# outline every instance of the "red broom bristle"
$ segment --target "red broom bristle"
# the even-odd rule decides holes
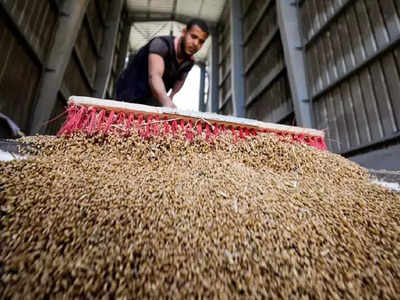
[[[189,120],[186,128],[186,134],[185,132],[186,139],[189,139],[187,140],[192,141],[194,138],[193,128],[193,124],[192,120]]]
[[[170,130],[170,126],[168,120],[168,119],[166,116],[164,119],[164,124],[163,122],[164,126],[164,130],[163,135],[168,135]]]
[[[172,134],[175,136],[177,132],[178,129],[177,120],[173,120],[172,125]]]
[[[208,141],[210,138],[211,133],[209,124],[207,122],[205,126],[206,132],[206,140]]]
[[[197,126],[197,134],[200,135],[201,135],[203,130],[202,126],[202,122],[200,121],[198,121]]]
[[[134,122],[134,113],[132,112],[130,112],[127,123],[128,130],[129,129],[133,126]]]
[[[141,125],[143,121],[143,114],[139,114],[137,126],[141,126]]]
[[[158,115],[156,115],[154,119],[155,119],[155,122],[153,124],[153,135],[158,136],[160,131],[159,124],[160,120]]]
[[[105,135],[115,133],[126,136],[131,134],[131,129],[136,127],[139,135],[144,138],[149,138],[150,136],[169,135],[175,136],[178,132],[182,132],[188,141],[192,141],[196,135],[201,136],[205,135],[205,139],[209,141],[221,134],[232,134],[235,142],[250,136],[256,136],[257,132],[272,133],[279,137],[283,142],[303,143],[322,150],[328,150],[323,138],[318,136],[313,136],[302,134],[297,134],[286,132],[267,129],[257,130],[253,128],[241,127],[235,128],[230,125],[227,131],[224,124],[220,125],[216,123],[212,125],[207,122],[203,122],[199,119],[194,125],[192,120],[174,119],[169,121],[166,116],[161,122],[159,115],[147,115],[146,121],[141,113],[136,116],[133,112],[128,113],[120,112],[116,113],[112,110],[108,112],[104,109],[98,110],[94,107],[89,109],[83,106],[71,105],[67,110],[68,115],[64,124],[57,134],[58,136],[63,135],[70,135],[78,131],[88,134],[90,136],[97,134],[101,134]]]
[[[89,122],[88,133],[89,135],[93,135],[95,131],[96,127],[96,109],[94,108],[92,108],[88,111],[90,111],[89,116],[90,121]]]
[[[219,134],[218,124],[216,123],[214,123],[214,127],[213,134],[216,136],[220,135]]]
[[[105,118],[106,112],[103,108],[100,112],[98,117],[98,121],[96,125],[97,125],[95,131],[96,133],[101,132],[103,123]]]

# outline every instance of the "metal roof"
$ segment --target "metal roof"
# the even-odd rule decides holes
[[[215,27],[221,15],[226,0],[127,0],[127,6],[129,17],[133,21],[130,36],[130,46],[131,50],[136,51],[145,44],[153,37],[163,35],[171,35],[178,36],[181,32],[188,20],[195,17],[200,18],[206,21],[210,27]],[[208,38],[202,49],[195,55],[196,61],[206,61],[207,55],[212,39]]]

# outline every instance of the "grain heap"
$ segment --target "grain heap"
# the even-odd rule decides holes
[[[0,298],[17,298],[66,297],[99,298],[106,296],[121,298],[188,298],[194,296],[209,298],[218,297],[226,299],[271,297],[276,298],[393,298],[400,294],[400,196],[371,183],[365,170],[337,155],[303,146],[280,142],[274,136],[264,135],[234,143],[228,135],[210,143],[200,138],[189,144],[183,137],[154,137],[144,140],[135,135],[128,138],[76,136],[72,138],[36,137],[24,139],[35,143],[42,149],[28,159],[0,163]]]

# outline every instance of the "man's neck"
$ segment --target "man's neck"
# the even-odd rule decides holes
[[[179,64],[188,58],[187,55],[186,56],[184,52],[183,54],[183,50],[181,46],[182,41],[182,37],[176,37],[174,41],[175,50],[176,54],[176,57]]]

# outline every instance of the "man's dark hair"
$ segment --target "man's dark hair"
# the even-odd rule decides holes
[[[197,25],[201,30],[208,34],[209,34],[209,30],[208,26],[205,21],[204,21],[200,19],[191,19],[187,24],[186,26],[186,30],[190,30],[193,26]]]

